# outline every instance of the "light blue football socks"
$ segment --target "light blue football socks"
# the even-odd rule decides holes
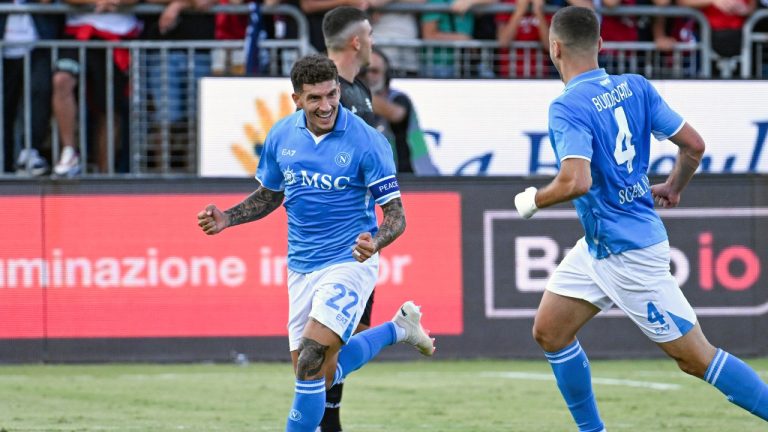
[[[294,401],[288,416],[285,432],[314,432],[322,419],[325,407],[325,379],[321,379],[315,380],[296,380]]]
[[[387,322],[378,326],[371,328],[352,336],[347,343],[341,349],[339,353],[336,372],[334,376],[333,384],[342,382],[347,375],[359,369],[375,357],[386,346],[395,344],[397,341],[397,333],[395,324],[391,322]]]
[[[381,325],[374,327],[352,336],[339,352],[337,366],[333,382],[335,384],[343,381],[346,376],[360,368],[371,360],[386,346],[397,343],[398,333],[395,324],[391,322],[387,322]],[[286,432],[315,432],[322,419],[324,413],[326,396],[325,379],[304,381],[296,380],[294,400],[292,407],[287,419]]]
[[[604,424],[600,418],[591,383],[591,373],[588,359],[577,339],[571,344],[556,352],[545,352],[546,357],[550,364],[554,373],[558,387],[577,425],[580,432],[599,432],[604,430]]]
[[[704,376],[705,381],[709,383],[725,394],[729,401],[768,422],[768,386],[751,367],[738,358],[721,349],[718,349]]]

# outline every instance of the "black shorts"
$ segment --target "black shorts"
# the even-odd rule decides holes
[[[102,113],[106,112],[107,104],[107,78],[106,49],[100,48],[90,48],[85,50],[84,58],[85,62],[84,73],[85,71],[86,92],[89,108]],[[59,50],[59,55],[54,64],[54,70],[58,72],[66,72],[78,79],[83,67],[78,49],[72,48],[68,48]],[[128,101],[128,75],[112,62],[113,74],[113,92],[116,109]]]
[[[368,300],[363,314],[359,323],[370,327],[371,321],[372,313],[375,291],[375,287]]]

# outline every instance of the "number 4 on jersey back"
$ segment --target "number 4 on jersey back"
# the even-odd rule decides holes
[[[616,143],[614,153],[614,157],[618,165],[626,163],[628,174],[633,172],[632,162],[636,154],[634,145],[631,144],[632,135],[624,109],[620,106],[614,110],[614,116],[616,120],[618,128],[618,133],[616,139]]]

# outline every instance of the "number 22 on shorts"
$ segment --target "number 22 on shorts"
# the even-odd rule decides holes
[[[359,300],[358,294],[354,291],[348,289],[344,285],[336,284],[332,287],[337,291],[337,294],[327,300],[326,305],[336,310],[340,311],[342,315],[348,319],[352,317],[349,310],[358,304]]]

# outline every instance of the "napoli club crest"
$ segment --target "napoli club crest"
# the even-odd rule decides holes
[[[345,152],[341,152],[336,155],[334,160],[337,165],[341,167],[345,167],[349,165],[351,163],[352,157],[349,153]]]

